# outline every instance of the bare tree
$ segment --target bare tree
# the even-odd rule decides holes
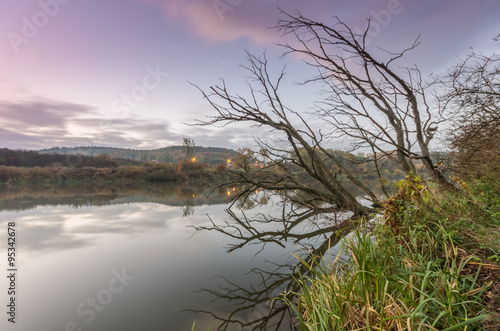
[[[248,194],[260,188],[271,190],[282,190],[289,193],[286,197],[298,206],[325,211],[340,210],[352,210],[357,217],[365,215],[369,212],[369,208],[362,206],[352,194],[348,192],[342,184],[325,164],[319,153],[321,149],[320,140],[314,131],[299,113],[287,107],[280,98],[278,90],[284,75],[283,70],[274,82],[269,73],[265,55],[260,58],[248,53],[249,65],[245,67],[250,73],[254,80],[249,86],[251,96],[249,100],[237,94],[231,94],[223,81],[221,86],[210,87],[210,94],[200,90],[204,96],[216,111],[217,115],[200,124],[207,125],[222,123],[246,122],[254,126],[265,127],[283,134],[284,138],[283,142],[270,142],[258,141],[262,150],[266,150],[266,157],[271,160],[266,168],[255,171],[243,171],[238,173],[239,178],[235,183],[251,184],[243,194]],[[363,187],[375,203],[379,203],[378,198],[369,188]],[[308,195],[308,199],[298,199],[296,192],[302,192]],[[310,185],[304,181],[307,175],[312,178],[315,185]],[[306,151],[308,158],[303,158],[300,153],[302,149]],[[319,207],[317,201],[324,203],[326,207]],[[269,169],[274,169],[274,176],[270,176]],[[295,166],[301,171],[294,171],[290,166]],[[291,149],[296,157],[291,156]]]
[[[252,80],[248,82],[249,94],[246,98],[239,94],[230,92],[224,81],[207,92],[199,89],[218,114],[200,125],[225,124],[244,122],[280,133],[284,136],[282,142],[271,142],[258,140],[261,150],[266,151],[266,159],[272,160],[265,170],[274,169],[279,176],[271,178],[248,171],[241,172],[239,182],[252,184],[249,190],[260,188],[304,192],[312,198],[305,202],[289,197],[293,202],[312,209],[318,207],[317,200],[336,208],[352,210],[356,216],[366,215],[369,209],[361,205],[325,163],[328,159],[355,185],[363,191],[376,206],[381,204],[378,196],[344,166],[337,156],[325,147],[325,141],[341,137],[348,137],[356,148],[364,147],[373,149],[372,161],[377,167],[377,172],[381,177],[380,166],[388,159],[396,161],[407,174],[416,170],[415,162],[420,161],[433,179],[449,190],[453,188],[430,158],[429,145],[438,127],[445,119],[439,107],[432,108],[427,104],[426,91],[420,72],[416,67],[408,68],[397,67],[396,62],[418,45],[417,40],[407,49],[397,53],[392,53],[377,49],[377,57],[368,51],[366,41],[369,25],[363,34],[356,34],[345,24],[338,19],[330,26],[305,18],[299,13],[294,15],[283,13],[285,19],[279,21],[277,28],[286,36],[294,36],[294,44],[283,44],[288,53],[300,54],[308,64],[316,68],[319,74],[304,83],[320,82],[327,90],[328,94],[325,100],[319,103],[316,115],[328,132],[317,130],[308,123],[300,112],[287,106],[278,93],[284,74],[283,70],[274,79],[270,73],[265,53],[261,58],[247,53],[249,62],[244,68],[249,72]],[[305,174],[314,179],[315,185],[308,185],[303,179]],[[304,150],[308,158],[302,157]]]
[[[195,143],[193,139],[189,138],[183,138],[183,145],[182,145],[185,151],[186,155],[186,159],[190,159],[194,157],[194,151]]]
[[[366,42],[370,26],[369,21],[365,33],[357,34],[337,18],[333,25],[328,25],[305,18],[299,13],[293,15],[284,13],[285,19],[281,20],[277,27],[285,35],[293,36],[296,42],[281,45],[287,49],[287,53],[301,54],[309,65],[318,69],[318,75],[304,83],[320,82],[326,89],[328,96],[323,102],[318,103],[318,116],[331,126],[330,138],[349,137],[355,148],[372,148],[378,155],[396,160],[407,174],[415,170],[415,161],[420,160],[431,177],[446,188],[453,188],[432,161],[429,149],[429,145],[439,125],[446,119],[437,107],[433,108],[427,102],[425,85],[417,67],[399,67],[396,63],[408,52],[418,46],[418,38],[410,47],[399,52],[391,52],[379,49],[368,50]]]
[[[437,77],[436,82],[443,88],[438,96],[442,110],[449,113],[454,120],[452,124],[452,129],[449,131],[447,141],[454,150],[458,152],[456,159],[455,170],[475,176],[485,175],[489,171],[500,171],[500,58],[498,54],[487,55],[471,52],[449,69],[447,73]]]
[[[242,184],[237,192],[231,195],[228,213],[232,220],[223,222],[211,221],[211,225],[196,227],[197,231],[212,230],[226,235],[237,241],[227,250],[232,251],[255,243],[282,245],[289,241],[297,242],[321,236],[327,231],[335,244],[355,227],[358,220],[369,215],[373,209],[365,206],[346,188],[353,184],[370,199],[375,207],[382,205],[378,195],[352,172],[339,155],[327,147],[329,141],[344,137],[352,141],[353,149],[365,148],[371,151],[368,159],[381,179],[384,163],[395,161],[407,175],[416,170],[420,162],[431,178],[447,189],[454,189],[431,159],[429,147],[439,126],[453,115],[446,107],[458,99],[452,94],[441,97],[443,104],[433,107],[427,101],[428,88],[417,67],[403,67],[396,65],[407,53],[417,47],[418,39],[401,52],[390,52],[379,49],[369,50],[366,44],[369,27],[361,34],[356,33],[338,19],[331,26],[305,18],[300,13],[292,14],[283,13],[285,18],[279,22],[277,28],[286,36],[292,36],[295,42],[282,45],[287,53],[299,54],[310,65],[318,70],[318,75],[303,83],[321,83],[327,95],[323,101],[317,103],[318,109],[313,115],[321,124],[321,131],[300,111],[287,106],[279,92],[284,76],[284,70],[272,76],[266,56],[257,56],[247,53],[248,62],[244,67],[250,75],[247,96],[231,91],[224,81],[208,90],[199,89],[215,111],[215,115],[198,125],[226,125],[234,123],[243,123],[272,132],[281,138],[274,140],[257,139],[260,154],[265,163],[264,169],[253,169],[244,162],[240,162],[240,169],[233,170],[232,184]],[[280,197],[281,215],[258,215],[250,219],[244,214],[238,216],[230,209],[234,205],[252,206],[251,199],[257,199],[256,191],[262,190]],[[242,309],[251,309],[269,299],[267,291],[252,288],[252,292],[229,281],[230,286],[223,289],[223,293],[229,293],[229,300],[243,300]],[[265,328],[268,322],[260,319],[257,323],[235,324]],[[222,329],[229,328],[235,317],[231,314],[228,319],[223,319]],[[312,225],[307,233],[301,226],[305,223]],[[326,214],[334,215],[327,222],[321,221]],[[325,250],[313,250],[314,254],[320,254]],[[278,288],[283,282],[271,282]],[[217,298],[224,294],[213,291]],[[263,283],[267,277],[262,273]],[[264,225],[261,229],[254,225]]]

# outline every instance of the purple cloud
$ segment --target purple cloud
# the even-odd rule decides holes
[[[165,121],[143,118],[132,115],[126,118],[105,120],[99,116],[95,109],[89,106],[56,101],[37,100],[22,102],[14,102],[0,101],[0,139],[3,147],[34,149],[56,146],[104,145],[108,146],[157,148],[181,140],[178,136],[169,130],[169,124]]]

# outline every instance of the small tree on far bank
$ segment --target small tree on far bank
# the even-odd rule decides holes
[[[195,145],[195,141],[193,139],[189,138],[183,138],[183,147],[186,155],[186,159],[191,159],[194,157],[195,153],[194,149]]]
[[[237,150],[237,155],[235,163],[240,167],[246,171],[250,170],[251,163],[255,153],[251,149],[247,148],[240,148],[238,149]]]

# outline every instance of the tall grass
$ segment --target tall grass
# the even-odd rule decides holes
[[[471,235],[476,227],[494,227],[498,225],[497,215],[483,202],[472,198],[471,191],[467,189],[465,193],[442,193],[426,187],[416,178],[411,177],[400,183],[400,192],[386,203],[385,210],[385,224],[380,224],[371,230],[365,224],[357,228],[343,244],[343,253],[349,257],[348,263],[340,263],[339,255],[330,265],[320,263],[321,259],[315,258],[305,260],[297,257],[311,272],[307,277],[301,275],[296,279],[300,291],[285,294],[282,298],[294,312],[301,330],[467,330],[486,329],[497,330],[499,320],[494,311],[500,307],[499,265],[485,258],[499,255],[493,247],[488,251],[484,249],[483,237]]]

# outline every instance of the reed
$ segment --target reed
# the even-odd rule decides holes
[[[498,230],[500,220],[494,192],[478,196],[478,192],[465,186],[461,192],[441,192],[423,185],[418,178],[411,177],[400,183],[399,193],[387,201],[384,212],[385,222],[374,227],[362,224],[343,242],[341,253],[349,257],[346,263],[337,256],[332,263],[318,262],[324,260],[315,256],[307,261],[315,261],[311,264],[297,255],[297,259],[312,272],[306,277],[301,274],[295,279],[300,291],[285,293],[280,299],[290,306],[296,317],[296,321],[301,330],[474,330],[478,329],[497,330],[500,324],[499,315],[494,313],[500,306],[499,265],[495,262],[499,254],[500,234],[492,236],[492,229]],[[478,234],[478,229],[490,229],[489,236]]]

